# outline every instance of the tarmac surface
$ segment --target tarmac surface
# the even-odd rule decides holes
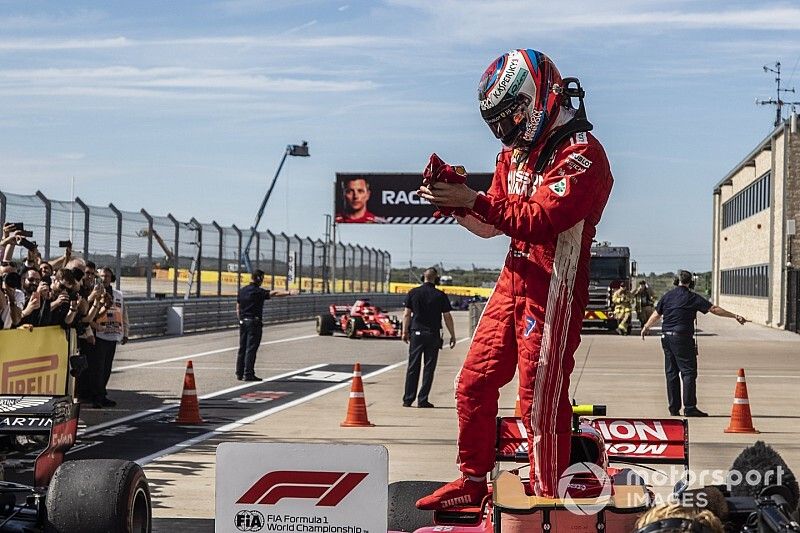
[[[381,444],[389,450],[389,480],[449,480],[458,476],[455,460],[456,419],[452,383],[468,349],[467,313],[456,311],[457,347],[441,351],[432,395],[434,410],[401,407],[407,345],[395,340],[353,340],[342,337],[316,337],[312,321],[269,327],[265,332],[256,368],[258,375],[270,381],[254,384],[237,382],[232,374],[238,339],[236,331],[133,342],[119,348],[109,392],[120,404],[115,409],[83,410],[83,441],[101,441],[96,446],[76,450],[75,455],[100,457],[109,452],[143,463],[152,488],[156,531],[213,531],[215,450],[220,442],[307,442]],[[692,471],[726,470],[743,447],[760,439],[774,446],[795,471],[800,471],[800,393],[800,336],[751,324],[740,326],[731,320],[702,316],[699,323],[699,407],[711,413],[709,419],[690,418],[690,455]],[[609,417],[667,417],[660,337],[622,337],[600,332],[585,332],[576,359],[571,388],[578,403],[607,404]],[[185,366],[188,359],[193,360],[202,414],[209,422],[200,428],[180,429],[171,422],[180,397]],[[738,368],[746,369],[751,410],[759,435],[733,435],[722,432],[728,425]],[[371,428],[341,428],[349,396],[349,370],[357,360],[364,365],[364,385]],[[513,382],[502,390],[500,415],[512,416],[517,388]],[[113,443],[126,442],[124,451]]]

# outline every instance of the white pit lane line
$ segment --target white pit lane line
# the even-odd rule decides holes
[[[175,453],[219,435],[235,430],[245,425],[256,421],[281,411],[312,400],[340,389],[351,386],[351,381],[349,380],[321,390],[309,395],[273,408],[268,409],[223,426],[145,457],[135,460],[139,465],[144,466],[164,456]],[[407,361],[401,361],[363,376],[364,380],[405,365]]]
[[[239,347],[235,347],[225,348],[182,356],[180,356],[128,365],[117,367],[112,369],[112,373],[121,372],[127,370],[152,366],[158,365],[171,362],[197,358],[227,352],[238,351]],[[318,337],[315,333],[309,335],[286,338],[263,342],[259,346],[271,345],[308,339]]]
[[[261,419],[281,411],[312,400],[351,385],[350,380],[337,384],[312,394],[273,408],[268,409],[220,427],[216,429],[137,460],[135,462],[142,466],[146,465],[162,457],[178,452],[214,437],[237,429],[247,424]],[[371,373],[364,375],[362,379],[367,379],[395,369],[407,364],[407,359]],[[219,395],[244,387],[240,386],[216,393],[213,396]],[[456,344],[471,340],[471,337],[465,337],[457,340]],[[326,365],[318,365],[309,369],[317,368]],[[212,395],[207,395],[199,398],[213,397]],[[99,426],[93,426],[93,430]],[[277,379],[281,376],[271,379]]]
[[[180,404],[178,402],[163,405],[157,408],[148,409],[143,411],[95,425],[78,432],[78,436],[89,435],[97,432],[109,427],[115,426],[150,415],[178,408]],[[197,397],[201,400],[213,398],[222,395],[239,390],[257,386],[263,383],[279,380],[289,376],[310,371],[322,367],[327,366],[328,363],[322,363],[291,371],[278,375],[267,378],[260,382],[248,382]]]

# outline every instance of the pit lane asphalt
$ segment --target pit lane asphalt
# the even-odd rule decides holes
[[[365,394],[372,428],[339,428],[347,406],[348,387],[317,397],[153,460],[144,467],[151,483],[157,531],[213,531],[215,450],[219,442],[352,442],[385,445],[389,450],[390,481],[409,479],[449,480],[456,476],[455,455],[456,422],[452,384],[469,344],[461,342],[454,351],[442,351],[431,398],[436,409],[404,409],[400,406],[405,365],[365,380]],[[690,457],[693,470],[726,469],[742,448],[760,438],[773,445],[796,472],[800,470],[800,433],[797,428],[800,406],[796,383],[800,382],[800,336],[751,324],[741,327],[729,320],[705,316],[700,318],[698,403],[713,416],[705,419],[690,419]],[[622,337],[586,332],[577,354],[572,389],[588,352],[585,369],[575,397],[581,403],[606,403],[610,417],[664,417],[666,413],[662,355],[659,338]],[[350,364],[357,359],[363,363],[389,365],[406,360],[406,346],[401,342],[336,338],[295,338],[313,334],[312,322],[269,327],[263,341],[283,341],[261,347],[257,370],[264,378],[322,363]],[[87,421],[99,422],[179,400],[185,360],[172,361],[127,369],[112,376],[111,386],[115,399],[122,399],[119,409],[83,412]],[[237,346],[235,332],[220,333],[134,343],[121,348],[117,365],[123,367]],[[239,384],[231,375],[235,349],[194,358],[200,396]],[[728,423],[737,368],[746,368],[751,408],[759,435],[734,435],[722,433]],[[512,382],[500,394],[501,415],[513,414],[516,384]],[[455,313],[459,338],[467,331],[466,313]]]

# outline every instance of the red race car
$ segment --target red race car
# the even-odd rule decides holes
[[[629,465],[637,466],[650,463],[683,465],[685,475],[688,471],[688,425],[684,419],[583,418],[587,416],[605,415],[605,406],[582,405],[573,407],[574,421],[570,466],[565,474],[568,487],[595,488],[593,496],[559,499],[548,499],[527,495],[528,480],[522,474],[523,467],[497,473],[481,506],[456,508],[443,512],[419,511],[414,506],[414,501],[441,486],[442,482],[420,481],[403,481],[392,483],[389,488],[389,531],[428,533],[447,531],[451,533],[534,533],[594,532],[626,533],[632,530],[637,517],[653,504],[654,496],[644,481]],[[526,430],[518,417],[497,418],[496,457],[498,462],[528,463]]]
[[[368,300],[357,300],[352,306],[342,305],[331,305],[328,314],[318,315],[316,319],[316,330],[319,336],[329,336],[338,331],[342,332],[350,338],[374,337],[399,339],[401,335],[402,323],[396,315],[389,316],[380,308],[371,304]]]

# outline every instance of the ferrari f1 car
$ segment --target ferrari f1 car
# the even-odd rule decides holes
[[[0,532],[95,533],[105,532],[134,533],[147,533],[151,531],[151,502],[148,482],[140,466],[133,462],[111,459],[64,461],[65,454],[76,442],[79,406],[69,393],[70,377],[67,373],[67,342],[52,355],[26,357],[7,349],[13,345],[9,341],[18,331],[0,331],[0,358],[4,370],[2,388],[0,392],[0,454],[2,458],[0,477]],[[25,342],[37,345],[34,336],[51,334],[50,347],[64,339],[64,332],[57,326],[23,332]],[[50,395],[24,394],[30,388],[37,390],[50,390]],[[22,394],[8,395],[12,390],[19,390]]]
[[[401,332],[401,322],[397,316],[389,316],[380,308],[371,304],[368,300],[356,300],[353,306],[341,305],[331,305],[328,314],[318,315],[316,319],[316,330],[319,336],[329,336],[340,331],[350,338],[374,337],[389,338],[400,338]]]
[[[418,511],[414,505],[416,500],[436,490],[443,483],[428,481],[403,481],[392,483],[389,488],[389,530],[422,533],[539,533],[592,532],[631,533],[640,515],[656,503],[656,497],[643,478],[633,469],[640,466],[653,470],[648,464],[683,464],[684,478],[688,475],[688,422],[684,419],[584,418],[605,415],[605,406],[575,406],[570,463],[559,484],[559,493],[565,491],[564,498],[550,499],[529,495],[526,490],[529,481],[521,473],[528,463],[526,430],[518,417],[497,418],[495,451],[498,463],[511,462],[526,465],[506,471],[494,470],[487,495],[479,507],[455,507],[445,511]],[[724,503],[729,531],[760,533],[783,531],[791,532],[800,531],[796,521],[792,530],[791,507],[797,507],[797,495],[783,487],[766,487],[760,494],[744,498],[730,495],[721,487],[705,487],[706,495],[713,488]],[[682,480],[675,487],[671,497],[679,501],[689,493],[686,482]],[[570,491],[576,487],[582,496],[570,497]]]

